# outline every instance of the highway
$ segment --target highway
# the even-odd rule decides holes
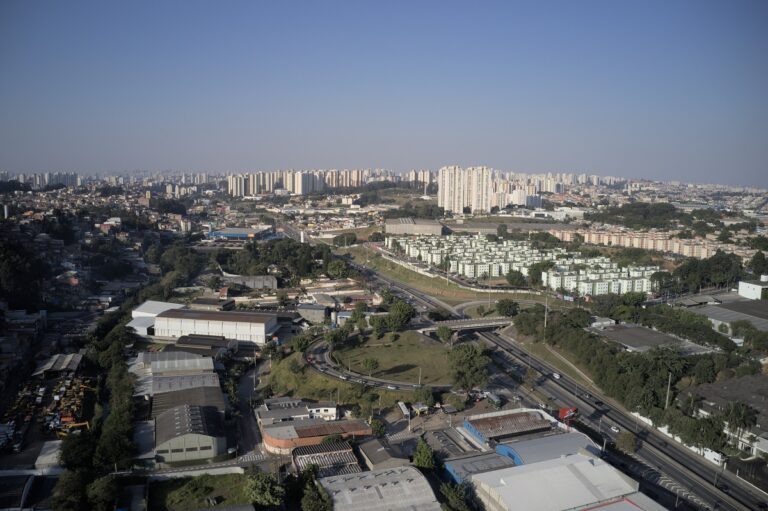
[[[642,477],[655,482],[660,479],[670,479],[677,484],[677,492],[703,509],[716,510],[745,510],[768,509],[766,494],[742,481],[732,474],[718,467],[652,428],[639,421],[610,399],[600,396],[592,390],[587,391],[567,375],[562,375],[557,379],[551,376],[557,371],[547,364],[531,356],[519,347],[513,339],[497,333],[477,333],[479,337],[507,352],[544,375],[538,387],[562,405],[577,406],[581,413],[581,420],[603,433],[613,442],[617,435],[610,426],[635,433],[640,441],[635,457],[648,466]],[[395,290],[406,293],[419,303],[449,311],[454,317],[463,318],[463,312],[406,285],[383,276],[364,265],[354,265]]]
[[[718,510],[749,510],[765,508],[765,495],[737,480],[734,476],[700,457],[628,414],[608,399],[586,390],[570,377],[561,374],[557,379],[552,376],[556,371],[549,365],[529,355],[510,338],[496,333],[478,333],[479,337],[505,351],[544,375],[537,384],[539,389],[563,405],[576,406],[580,409],[581,420],[596,429],[600,428],[609,439],[615,440],[617,433],[611,430],[611,426],[637,434],[640,441],[636,456],[658,472],[647,476],[660,477],[667,476],[688,493],[696,496],[692,500],[705,509]],[[713,484],[717,477],[718,487]]]
[[[363,272],[374,280],[378,281],[391,290],[404,293],[410,296],[412,300],[430,309],[442,309],[459,318],[463,318],[463,315],[459,314],[452,306],[433,297],[423,294],[419,291],[411,287],[397,281],[384,276],[365,265],[356,263],[350,261],[350,265],[359,271]]]

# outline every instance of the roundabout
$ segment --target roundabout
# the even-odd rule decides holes
[[[448,347],[438,341],[415,331],[406,331],[397,333],[388,333],[377,340],[371,338],[356,344],[332,350],[324,340],[317,341],[308,348],[304,354],[304,359],[311,368],[329,377],[345,381],[393,391],[411,391],[426,385],[440,391],[451,389],[448,361]],[[366,360],[376,360],[376,367],[366,366]]]

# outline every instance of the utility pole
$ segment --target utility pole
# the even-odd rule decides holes
[[[422,369],[420,365],[419,368],[419,377],[418,381],[419,385],[421,385]]]
[[[548,310],[548,295],[545,295],[545,307],[544,324],[543,339],[546,344],[546,330],[547,326]]]

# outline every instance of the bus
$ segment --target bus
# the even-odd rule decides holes
[[[404,417],[404,418],[409,419],[410,417],[410,411],[408,407],[404,402],[401,401],[397,403]]]
[[[497,409],[500,409],[502,406],[502,401],[500,397],[491,392],[487,392],[486,397],[487,401]]]

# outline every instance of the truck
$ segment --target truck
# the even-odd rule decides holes
[[[568,407],[559,409],[558,415],[558,419],[562,422],[567,423],[572,420],[578,415],[578,411],[577,407],[570,406],[572,407]]]

